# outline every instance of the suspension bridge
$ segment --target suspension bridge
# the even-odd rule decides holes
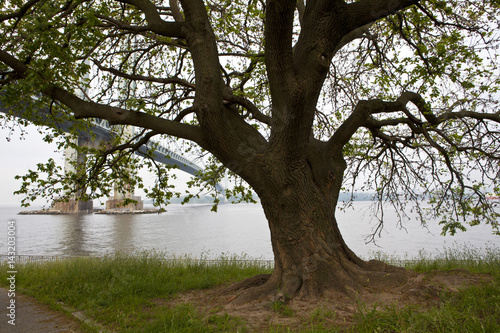
[[[64,132],[74,132],[78,133],[78,138],[76,143],[81,146],[96,147],[101,143],[111,142],[115,132],[106,120],[98,119],[93,120],[91,125],[83,130],[78,128],[75,121],[59,118],[51,112],[50,108],[39,108],[34,105],[34,101],[22,101],[15,107],[7,107],[2,103],[0,98],[0,112],[12,116],[28,120],[36,125],[48,126]],[[157,142],[148,141],[147,143],[142,145],[135,153],[144,156],[148,156],[160,163],[175,166],[180,170],[189,174],[196,176],[204,169],[192,161],[166,147]],[[118,208],[132,210],[141,210],[143,206],[140,198],[133,195],[134,189],[130,189],[124,193],[119,193],[115,191],[114,197],[110,198],[106,204],[106,209],[114,209]],[[67,213],[79,213],[92,211],[92,202],[84,202],[77,197],[65,202],[55,202],[51,208],[55,211],[61,211]],[[74,169],[75,159],[78,163],[82,158],[78,152],[74,149],[68,148],[65,152],[65,171],[68,172]],[[138,202],[127,206],[120,205],[126,199],[131,199]],[[217,184],[217,190],[224,191],[221,185]],[[134,135],[130,131],[128,135]]]

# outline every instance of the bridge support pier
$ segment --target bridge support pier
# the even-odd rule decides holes
[[[74,199],[70,199],[67,201],[54,201],[51,206],[49,210],[55,213],[68,214],[88,214],[93,212],[93,201],[86,201]]]
[[[55,200],[50,207],[49,212],[64,214],[87,214],[93,212],[93,202],[81,200],[84,194],[81,189],[77,189],[75,194],[67,200]],[[74,172],[81,166],[84,166],[86,157],[84,153],[78,151],[71,147],[67,147],[64,152],[65,156],[65,163],[64,167],[65,173]],[[83,145],[82,138],[78,138],[73,142],[77,145]]]
[[[126,185],[120,192],[115,185],[114,196],[110,197],[106,203],[106,210],[119,211],[136,211],[143,210],[143,202],[140,196],[134,196],[134,189],[131,185]],[[134,137],[134,128],[131,126],[124,126],[122,127],[117,127],[121,129],[122,135],[124,138],[129,139]],[[125,200],[133,200],[137,203],[129,203],[125,204]]]
[[[143,201],[142,201],[140,196],[134,196],[133,189],[129,187],[126,189],[125,193],[118,191],[115,187],[114,196],[110,197],[108,201],[106,201],[106,210],[116,210],[133,211],[142,210],[144,209],[143,205]],[[137,203],[129,203],[125,205],[124,203],[126,199],[133,200]]]

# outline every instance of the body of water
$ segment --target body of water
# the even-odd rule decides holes
[[[22,209],[15,207],[0,207],[0,254],[7,254],[7,234],[9,221],[16,220],[16,251],[18,255],[64,256],[86,255],[99,256],[110,253],[149,250],[158,250],[177,255],[203,256],[212,258],[224,254],[248,255],[253,258],[273,259],[269,230],[261,205],[248,204],[230,205],[220,205],[218,214],[210,212],[211,205],[168,205],[166,213],[141,215],[17,215]],[[416,220],[405,222],[405,229],[398,228],[396,214],[387,211],[386,225],[380,239],[376,238],[376,243],[365,244],[366,236],[371,233],[375,225],[369,210],[370,202],[354,202],[353,207],[338,213],[337,218],[342,232],[347,243],[355,253],[367,259],[379,251],[389,255],[415,257],[422,250],[428,253],[442,250],[446,247],[472,246],[478,248],[500,245],[500,237],[492,235],[490,226],[477,226],[464,233],[445,237],[440,235],[441,230],[437,222],[430,222],[427,228],[422,228]]]

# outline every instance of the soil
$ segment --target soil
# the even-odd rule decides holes
[[[397,287],[386,286],[375,290],[366,290],[354,296],[347,296],[343,294],[327,292],[324,296],[316,300],[306,300],[294,299],[286,304],[286,308],[291,312],[291,316],[273,309],[273,303],[280,302],[275,298],[263,298],[243,305],[233,301],[238,297],[233,293],[226,293],[231,289],[226,286],[208,290],[199,290],[186,292],[171,300],[157,300],[157,305],[169,307],[184,303],[195,305],[199,313],[207,315],[222,315],[226,313],[244,320],[248,329],[252,332],[258,332],[267,331],[270,327],[279,325],[296,329],[310,327],[311,317],[314,311],[328,311],[335,314],[324,321],[333,327],[347,328],[354,322],[354,318],[359,309],[358,303],[362,301],[366,309],[370,309],[376,306],[393,305],[399,307],[414,305],[421,309],[438,306],[442,303],[441,297],[446,294],[455,293],[462,289],[475,285],[491,282],[494,278],[485,274],[473,274],[466,270],[457,269],[448,271],[438,271],[422,274],[410,273],[410,277],[404,285]]]

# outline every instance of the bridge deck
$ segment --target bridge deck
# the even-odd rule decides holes
[[[140,147],[136,153],[145,156],[153,146],[155,149],[152,155],[154,160],[160,163],[171,165],[175,165],[181,170],[190,174],[195,175],[203,169],[194,163],[179,154],[176,153],[163,146],[153,142],[148,142],[147,144]],[[106,142],[111,141],[112,137],[112,132],[110,127],[105,120],[96,119],[95,126],[90,127],[90,132],[79,131],[80,139],[84,142],[95,142],[93,141]],[[58,120],[52,116],[49,109],[37,109],[37,116],[38,121],[41,125],[53,127],[61,130],[68,133],[74,126],[75,122],[64,120]],[[0,100],[0,112],[28,120],[32,118],[27,116],[28,102],[24,102],[25,106],[21,106],[17,109],[7,109]]]

